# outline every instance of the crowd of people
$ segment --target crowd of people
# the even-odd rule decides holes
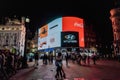
[[[55,78],[57,79],[62,78],[66,78],[66,75],[62,66],[63,66],[63,60],[65,60],[67,68],[68,66],[69,68],[69,63],[71,62],[76,63],[80,65],[88,64],[88,66],[91,62],[90,61],[92,60],[92,63],[95,64],[96,64],[97,57],[95,53],[91,56],[90,56],[83,54],[82,55],[79,53],[75,52],[71,52],[71,53],[67,51],[65,52],[59,52],[55,53],[55,54],[54,56],[52,52],[47,53],[49,54],[44,53],[42,56],[42,59],[43,65],[52,64],[53,64],[53,59],[55,63],[54,63],[56,67],[56,71]],[[35,65],[38,63],[38,57],[41,57],[37,55],[39,53],[34,53],[38,56],[37,57],[35,60]],[[36,62],[37,60],[37,63]],[[36,69],[36,66],[35,67]]]
[[[56,73],[55,78],[57,79],[62,78],[66,78],[66,75],[62,66],[63,66],[63,65],[62,61],[64,60],[66,61],[66,65],[67,67],[69,66],[69,62],[77,63],[81,65],[84,64],[90,64],[90,61],[93,60],[93,64],[96,64],[97,57],[96,59],[96,55],[95,53],[92,57],[84,54],[80,55],[82,54],[75,52],[71,52],[65,51],[67,52],[60,52],[54,53],[57,55],[53,55],[53,52],[49,52],[48,54],[44,53],[44,55],[42,57],[43,65],[52,64],[53,64],[53,60],[54,61],[56,62],[54,63],[56,67]],[[23,62],[24,58],[19,54],[14,54],[8,50],[0,50],[0,74],[3,74],[1,75],[0,75],[0,79],[5,80],[9,80],[9,78],[15,74],[16,74],[17,70],[21,69],[23,66],[22,67],[24,60]],[[35,52],[34,55],[34,57],[33,57],[35,61],[34,64],[35,69],[37,69],[37,68],[39,64],[40,55],[39,52]]]
[[[60,52],[59,51],[55,59],[56,71],[56,73],[55,78],[59,80],[59,79],[64,78],[66,78],[66,75],[62,66],[63,66],[63,62],[62,64],[63,58],[66,62],[66,66],[68,67],[69,66],[69,62],[72,61],[73,63],[77,63],[81,65],[84,64],[88,64],[89,65],[91,60],[92,60],[94,65],[96,64],[97,57],[96,53],[92,53],[94,54],[92,56],[86,55],[85,54],[81,55],[81,54],[76,52],[75,54],[75,52],[69,53],[67,52],[68,51],[64,52],[64,54]]]
[[[15,54],[11,52],[9,51],[11,50],[0,50],[0,79],[3,80],[9,80],[9,78],[17,73],[17,69],[18,70],[22,68],[22,63],[23,57],[19,54]]]

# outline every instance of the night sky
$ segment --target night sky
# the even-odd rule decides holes
[[[110,10],[115,7],[115,0],[1,0],[0,3],[0,16],[14,16],[12,15],[21,16],[27,16],[29,17],[31,21],[30,24],[31,24],[30,27],[31,31],[33,31],[34,33],[35,30],[43,25],[44,25],[51,20],[57,17],[62,16],[74,16],[79,17],[84,19],[87,24],[89,24],[94,25],[97,36],[100,36],[103,40],[107,41],[111,41],[113,38],[112,31],[112,27],[110,19],[109,20],[110,14]]]

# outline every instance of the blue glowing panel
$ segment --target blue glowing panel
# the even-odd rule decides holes
[[[49,36],[48,34],[48,45],[49,47],[47,48],[57,47],[61,47],[61,38],[62,24],[62,18],[58,18],[54,20],[48,24],[49,27],[48,32]]]

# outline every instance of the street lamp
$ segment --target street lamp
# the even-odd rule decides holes
[[[28,18],[24,18],[26,30],[25,41],[24,54],[22,65],[22,68],[27,68],[28,67],[27,60],[27,55],[25,55],[29,52],[27,50],[27,46],[28,34],[28,30],[30,19]]]

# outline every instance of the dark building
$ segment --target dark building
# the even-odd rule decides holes
[[[94,30],[94,26],[90,25],[85,25],[84,31],[85,37],[85,48],[88,48],[97,47],[96,38],[96,34]]]
[[[113,39],[114,51],[115,56],[116,55],[120,55],[120,1],[118,0],[116,0],[115,3],[115,7],[114,8],[110,10],[110,14],[111,14],[110,18],[112,25],[113,30],[113,34],[114,40]]]

